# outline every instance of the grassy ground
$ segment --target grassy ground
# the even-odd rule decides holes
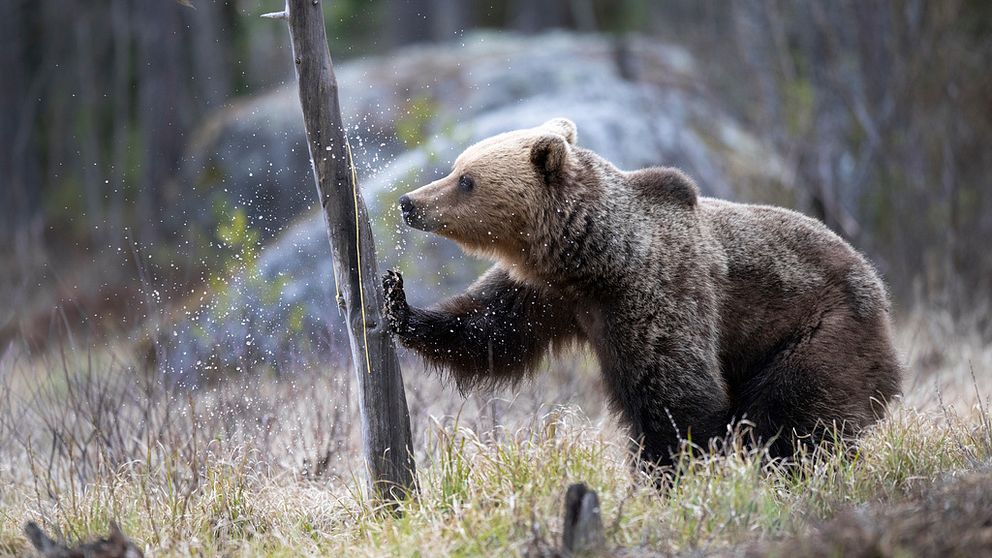
[[[626,555],[844,555],[856,551],[885,556],[953,554],[971,556],[992,542],[992,419],[979,394],[992,393],[992,348],[976,339],[952,335],[932,318],[903,325],[901,343],[909,365],[906,399],[863,438],[853,459],[827,453],[807,458],[804,468],[784,470],[765,465],[758,454],[731,450],[703,459],[686,460],[676,483],[662,491],[630,466],[623,435],[602,412],[603,403],[591,364],[580,356],[559,361],[512,400],[463,399],[430,377],[407,370],[419,470],[420,496],[401,505],[401,516],[387,515],[365,497],[347,372],[320,373],[318,367],[280,378],[236,379],[189,394],[171,394],[107,350],[77,350],[29,361],[8,350],[0,365],[0,555],[26,553],[22,524],[31,518],[70,543],[103,534],[112,519],[147,552],[154,555],[296,555],[401,556],[551,555],[560,539],[562,498],[569,483],[584,482],[599,493],[610,552]]]

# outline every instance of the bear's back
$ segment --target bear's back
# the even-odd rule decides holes
[[[872,298],[886,298],[883,286],[871,264],[844,240],[819,221],[792,210],[771,206],[742,204],[709,198],[700,198],[700,216],[705,228],[720,246],[726,257],[727,279],[751,281],[752,288],[759,286],[782,291],[782,296],[799,295],[830,284],[859,283],[865,299],[851,302],[870,303]]]

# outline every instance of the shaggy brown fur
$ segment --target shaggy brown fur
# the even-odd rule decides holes
[[[451,374],[460,387],[512,383],[531,371],[548,349],[576,340],[589,344],[598,358],[610,400],[650,460],[665,463],[686,437],[700,445],[726,434],[728,425],[747,418],[759,440],[770,444],[773,455],[790,456],[797,438],[818,439],[829,425],[851,435],[881,416],[886,402],[899,393],[901,369],[892,346],[886,292],[871,265],[844,241],[815,220],[781,208],[737,204],[698,196],[696,185],[680,171],[663,167],[624,173],[594,153],[576,146],[574,124],[559,118],[537,128],[498,135],[468,149],[455,163],[452,174],[400,198],[404,217],[409,225],[450,237],[470,252],[492,257],[498,263],[464,293],[424,310],[407,306],[398,273],[384,278],[389,323],[401,342]]]

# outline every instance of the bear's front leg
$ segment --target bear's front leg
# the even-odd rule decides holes
[[[385,302],[383,313],[390,331],[407,347],[416,350],[425,356],[431,355],[443,350],[450,352],[457,349],[454,344],[458,341],[450,335],[462,317],[448,313],[416,308],[409,305],[407,301],[401,272],[389,269],[382,279]]]
[[[410,308],[407,304],[402,275],[396,270],[388,270],[383,277],[382,283],[385,299],[385,305],[383,312],[389,328],[392,333],[401,337],[409,333]]]
[[[628,415],[633,437],[638,445],[636,449],[646,464],[665,466],[673,465],[676,457],[684,450],[690,450],[694,447],[706,450],[712,440],[725,438],[730,420],[729,403],[721,386],[708,381],[709,375],[693,369],[679,367],[657,375],[639,385],[627,395],[626,407],[634,411]],[[675,375],[693,380],[699,383],[673,381]],[[687,442],[691,442],[690,446],[683,446]]]
[[[613,404],[629,427],[635,450],[646,464],[671,466],[687,441],[705,450],[712,439],[725,437],[731,416],[731,400],[721,374],[714,344],[700,339],[714,339],[701,330],[700,319],[668,331],[659,331],[614,321],[608,335],[623,342],[616,342],[619,352],[600,355],[604,381]],[[659,322],[668,325],[677,323],[674,316]]]
[[[552,343],[574,336],[577,330],[569,307],[559,298],[513,281],[506,271],[496,266],[481,277],[465,293],[445,300],[426,309],[415,308],[407,303],[401,274],[394,271],[387,272],[383,278],[385,300],[384,314],[390,329],[404,346],[415,351],[431,364],[449,372],[461,389],[512,382],[521,378],[535,367]]]

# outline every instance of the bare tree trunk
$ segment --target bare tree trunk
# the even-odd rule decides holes
[[[0,248],[9,239],[13,239],[15,233],[30,213],[28,198],[29,190],[22,172],[23,153],[18,153],[18,138],[22,137],[20,112],[24,109],[24,94],[28,78],[24,62],[26,37],[23,10],[20,3],[5,3],[0,13],[0,73],[3,77],[0,81],[0,137],[4,138],[5,145],[0,152],[0,203]]]
[[[547,29],[562,28],[566,26],[566,19],[563,6],[558,0],[514,0],[511,4],[510,25],[516,30],[527,33],[536,33]]]
[[[570,6],[576,25],[577,30],[584,32],[595,32],[598,28],[594,7],[592,0],[570,0]]]
[[[457,37],[459,33],[464,31],[472,25],[473,15],[473,3],[460,0],[430,0],[430,8],[429,21],[431,25],[430,34],[430,39],[435,42],[449,41]]]
[[[100,159],[100,141],[98,131],[99,104],[97,90],[96,64],[94,60],[99,50],[93,43],[95,38],[92,32],[94,12],[81,4],[76,6],[77,21],[74,28],[75,34],[77,83],[79,87],[78,132],[75,136],[79,155],[77,162],[80,168],[80,173],[85,199],[85,208],[87,220],[91,227],[95,225],[96,236],[103,237],[107,232],[103,217]]]
[[[380,286],[374,242],[363,199],[359,191],[350,149],[340,113],[337,84],[326,38],[321,2],[309,0],[288,0],[286,6],[306,132],[320,203],[323,208],[333,255],[335,279],[339,289],[339,304],[343,304],[359,392],[359,409],[362,417],[364,446],[372,495],[394,502],[415,490],[415,465],[413,459],[409,417],[400,368],[393,343],[381,314],[384,299]]]
[[[126,172],[128,167],[130,146],[131,99],[130,76],[131,22],[129,0],[114,0],[111,8],[112,12],[113,70],[113,84],[114,122],[112,155],[110,164],[112,169],[110,202],[108,211],[112,245],[122,245],[122,233],[124,225],[125,187]]]
[[[196,87],[200,100],[200,109],[215,109],[227,100],[231,93],[231,68],[234,67],[228,55],[229,29],[225,27],[223,2],[210,1],[196,3],[197,12],[191,21],[191,38],[195,54],[192,58],[196,80]]]
[[[43,182],[49,189],[46,194],[58,185],[63,183],[73,160],[67,141],[74,133],[77,85],[71,72],[52,69],[49,73],[41,92],[44,114],[41,118],[49,124],[37,130],[45,137],[45,145],[40,148],[43,154],[44,166]],[[44,27],[42,34],[43,65],[61,65],[66,58],[65,52],[72,52],[71,35],[67,30],[73,29],[71,13],[62,3],[40,3],[41,17]]]
[[[386,27],[392,46],[397,47],[430,39],[432,22],[429,18],[431,3],[427,0],[389,0],[386,11],[388,19]]]
[[[141,163],[142,170],[137,188],[136,213],[140,218],[141,238],[147,242],[159,235],[162,223],[151,217],[165,214],[163,191],[166,181],[175,175],[181,157],[184,123],[182,117],[182,105],[186,99],[183,90],[181,51],[184,47],[183,25],[179,10],[185,9],[177,3],[158,0],[147,0],[138,4],[133,13],[138,21],[139,52],[138,67],[140,85],[138,93]]]

